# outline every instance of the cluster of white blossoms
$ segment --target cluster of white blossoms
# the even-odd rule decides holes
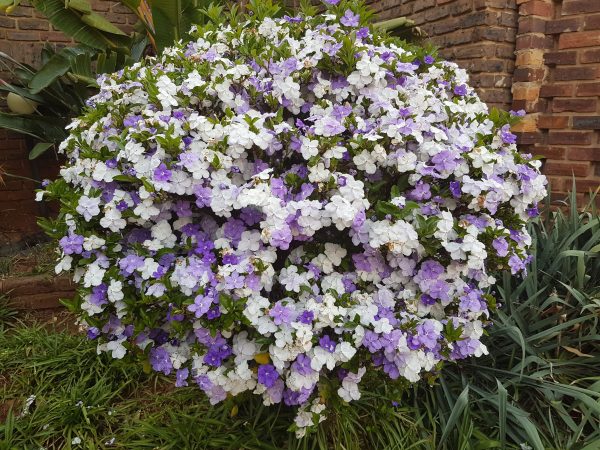
[[[72,122],[68,139],[61,146],[68,159],[59,179],[46,187],[40,195],[61,200],[61,214],[47,229],[60,241],[62,256],[56,271],[72,270],[80,287],[73,305],[100,350],[122,359],[128,353],[146,355],[153,370],[175,376],[177,387],[196,382],[213,403],[249,390],[262,397],[266,405],[282,402],[298,408],[296,423],[299,436],[326,411],[318,389],[325,383],[345,401],[358,400],[362,376],[381,372],[390,378],[414,382],[441,368],[441,363],[487,353],[481,339],[495,300],[486,290],[496,282],[493,273],[507,269],[514,274],[525,269],[530,238],[524,225],[546,193],[538,162],[517,151],[508,113],[490,112],[468,85],[465,72],[452,63],[437,60],[424,50],[378,34],[353,11],[339,6],[320,16],[253,19],[237,24],[194,30],[194,41],[167,49],[162,56],[100,78],[100,92],[89,100],[86,113]]]

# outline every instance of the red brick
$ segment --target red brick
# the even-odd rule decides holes
[[[518,143],[521,145],[527,145],[534,144],[542,142],[544,136],[540,133],[531,133],[527,132],[529,133],[514,133],[517,135]]]
[[[576,64],[577,56],[577,51],[562,51],[560,52],[546,52],[544,55],[544,62],[549,65],[572,65]]]
[[[544,69],[520,68],[516,68],[513,74],[513,81],[516,82],[537,81],[541,81],[544,77],[545,72]]]
[[[532,15],[544,17],[548,18],[553,16],[553,8],[552,4],[539,0],[532,0],[525,3],[523,3],[519,9],[519,14],[527,16],[528,15]]]
[[[455,0],[451,2],[450,7],[451,14],[454,16],[458,16],[472,10],[472,0]]]
[[[596,31],[584,31],[584,32],[561,34],[559,38],[559,42],[558,45],[559,49],[588,47],[600,45],[600,34]]]
[[[519,18],[518,25],[519,34],[534,33],[544,33],[546,28],[546,20],[539,17],[531,16],[525,16]]]
[[[564,184],[565,179],[560,177],[553,177],[549,176],[547,177],[548,181],[548,187],[555,193],[551,193],[551,199],[555,194],[557,192],[564,192],[563,186]],[[564,195],[565,194],[560,194],[563,198],[560,200],[564,199]]]
[[[596,30],[600,29],[600,14],[595,14],[597,15],[591,15],[586,17],[585,20],[585,24],[584,29],[587,30]]]
[[[0,16],[0,27],[4,29],[13,28],[15,28],[16,22],[14,18],[10,17]]]
[[[534,155],[538,155],[542,156],[546,159],[560,160],[563,159],[566,151],[565,148],[559,147],[542,147],[536,146],[531,149],[530,153]]]
[[[552,36],[546,36],[534,35],[528,34],[530,35],[518,36],[516,39],[516,50],[531,49],[548,49],[553,47],[553,40]]]
[[[592,141],[593,132],[573,131],[550,131],[548,134],[548,144],[567,145],[590,145]]]
[[[578,84],[577,89],[577,96],[600,96],[600,82],[596,82],[594,83],[588,83]]]
[[[586,193],[590,192],[596,192],[600,185],[600,181],[596,179],[576,179],[576,188],[577,192],[582,192]]]
[[[570,148],[567,150],[567,154],[566,158],[569,160],[588,161],[600,161],[600,147],[576,147],[574,148]],[[600,181],[596,183],[600,183]]]
[[[600,12],[600,2],[597,0],[565,0],[562,5],[561,13],[564,15],[574,14],[578,14],[594,12]]]
[[[445,5],[444,6],[440,6],[433,8],[427,9],[425,12],[425,19],[430,22],[432,21],[436,21],[442,18],[447,17],[450,13],[449,6]]]
[[[598,103],[597,99],[570,99],[558,98],[553,100],[552,105],[552,112],[595,112]]]
[[[545,30],[546,34],[558,34],[566,32],[571,32],[580,30],[583,24],[583,18],[579,17],[575,18],[571,18],[555,20],[550,21],[546,22],[546,26]]]
[[[598,71],[595,67],[576,67],[562,68],[562,67],[554,70],[553,74],[554,80],[558,81],[579,80],[583,80],[596,79]]]
[[[14,41],[38,41],[40,38],[40,33],[36,31],[7,31],[7,39]]]
[[[579,60],[583,63],[596,63],[600,62],[600,49],[598,50],[592,50],[584,51],[581,55],[581,59]]]
[[[571,97],[573,94],[574,88],[573,84],[546,84],[541,87],[540,92],[540,97]]]
[[[584,177],[588,176],[590,169],[590,165],[583,163],[570,163],[562,162],[548,161],[544,166],[544,170],[545,174],[550,175],[560,175],[569,176],[569,177],[573,175],[577,176]]]
[[[569,120],[568,116],[549,115],[547,116],[540,116],[537,123],[539,129],[563,129],[568,127]]]
[[[66,42],[64,43],[72,42],[71,38],[70,38],[66,36],[61,32],[57,31],[43,31],[41,32],[40,33],[40,40],[44,41],[59,42]]]
[[[47,20],[41,19],[27,19],[23,18],[18,20],[18,28],[21,30],[49,30],[49,24]]]

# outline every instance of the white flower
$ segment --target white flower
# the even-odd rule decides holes
[[[76,211],[83,216],[86,221],[90,221],[92,218],[100,213],[100,209],[99,206],[100,202],[100,198],[95,197],[91,198],[85,195],[84,195],[79,198],[78,205],[76,208]]]

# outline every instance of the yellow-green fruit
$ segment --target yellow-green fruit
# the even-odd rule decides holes
[[[15,93],[10,92],[7,97],[7,104],[10,110],[15,113],[20,114],[32,114],[36,109],[38,105],[37,103],[31,100],[25,98]]]

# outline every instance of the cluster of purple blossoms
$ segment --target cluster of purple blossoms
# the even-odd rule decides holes
[[[524,271],[530,239],[525,224],[546,192],[538,161],[518,153],[505,116],[492,116],[468,84],[466,73],[453,64],[441,61],[421,49],[381,37],[343,3],[322,16],[240,21],[239,25],[192,31],[196,40],[167,49],[160,59],[152,59],[99,79],[101,91],[89,100],[89,110],[70,125],[70,135],[60,148],[69,157],[59,179],[45,187],[41,195],[62,200],[59,271],[72,270],[80,288],[76,306],[91,339],[98,339],[98,349],[121,359],[127,352],[144,352],[155,371],[174,375],[177,386],[196,383],[213,404],[246,391],[261,395],[266,405],[282,402],[299,407],[296,423],[300,436],[325,409],[318,387],[321,382],[337,383],[337,394],[347,402],[360,398],[358,386],[365,372],[415,382],[446,362],[487,353],[481,338],[489,321],[491,298],[486,292],[495,282],[494,274],[501,270]]]

